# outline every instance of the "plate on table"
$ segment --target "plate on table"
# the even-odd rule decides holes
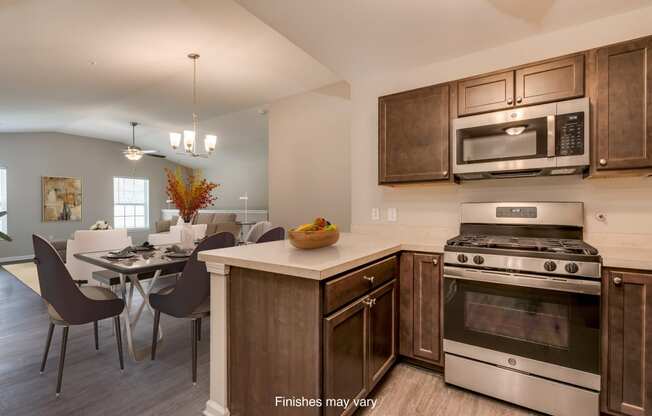
[[[140,252],[145,252],[154,251],[156,247],[152,246],[135,246],[137,247],[133,247],[133,251]]]
[[[191,256],[192,252],[169,252],[164,254],[167,255],[165,256],[172,258],[187,258]]]
[[[119,254],[114,254],[108,253],[105,257],[112,260],[127,259],[135,257],[135,254],[133,253]]]

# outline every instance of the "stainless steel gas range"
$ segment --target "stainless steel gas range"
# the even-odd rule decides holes
[[[583,225],[583,203],[553,203],[549,202],[525,203],[506,202],[502,203],[462,203],[460,235],[448,241],[444,252],[444,342],[446,382],[546,413],[564,416],[599,415],[600,295],[601,259],[596,249],[582,241]]]

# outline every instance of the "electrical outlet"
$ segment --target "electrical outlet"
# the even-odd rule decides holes
[[[387,211],[387,220],[391,222],[396,222],[397,220],[397,208],[388,208]]]
[[[372,208],[371,219],[374,221],[379,221],[380,219],[380,209],[378,208]]]

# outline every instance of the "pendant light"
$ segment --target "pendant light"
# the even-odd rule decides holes
[[[193,61],[193,111],[192,115],[193,123],[192,130],[184,130],[183,134],[176,132],[170,132],[169,134],[171,147],[176,150],[183,144],[183,154],[194,157],[208,157],[215,150],[217,142],[217,136],[212,134],[206,134],[204,137],[204,152],[197,151],[197,140],[199,125],[197,90],[197,61],[201,55],[195,53],[191,53],[187,57]]]

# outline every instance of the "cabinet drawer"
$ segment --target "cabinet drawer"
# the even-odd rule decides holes
[[[324,313],[328,314],[370,291],[395,277],[397,272],[397,261],[396,257],[391,257],[350,273],[326,283],[324,289]]]

